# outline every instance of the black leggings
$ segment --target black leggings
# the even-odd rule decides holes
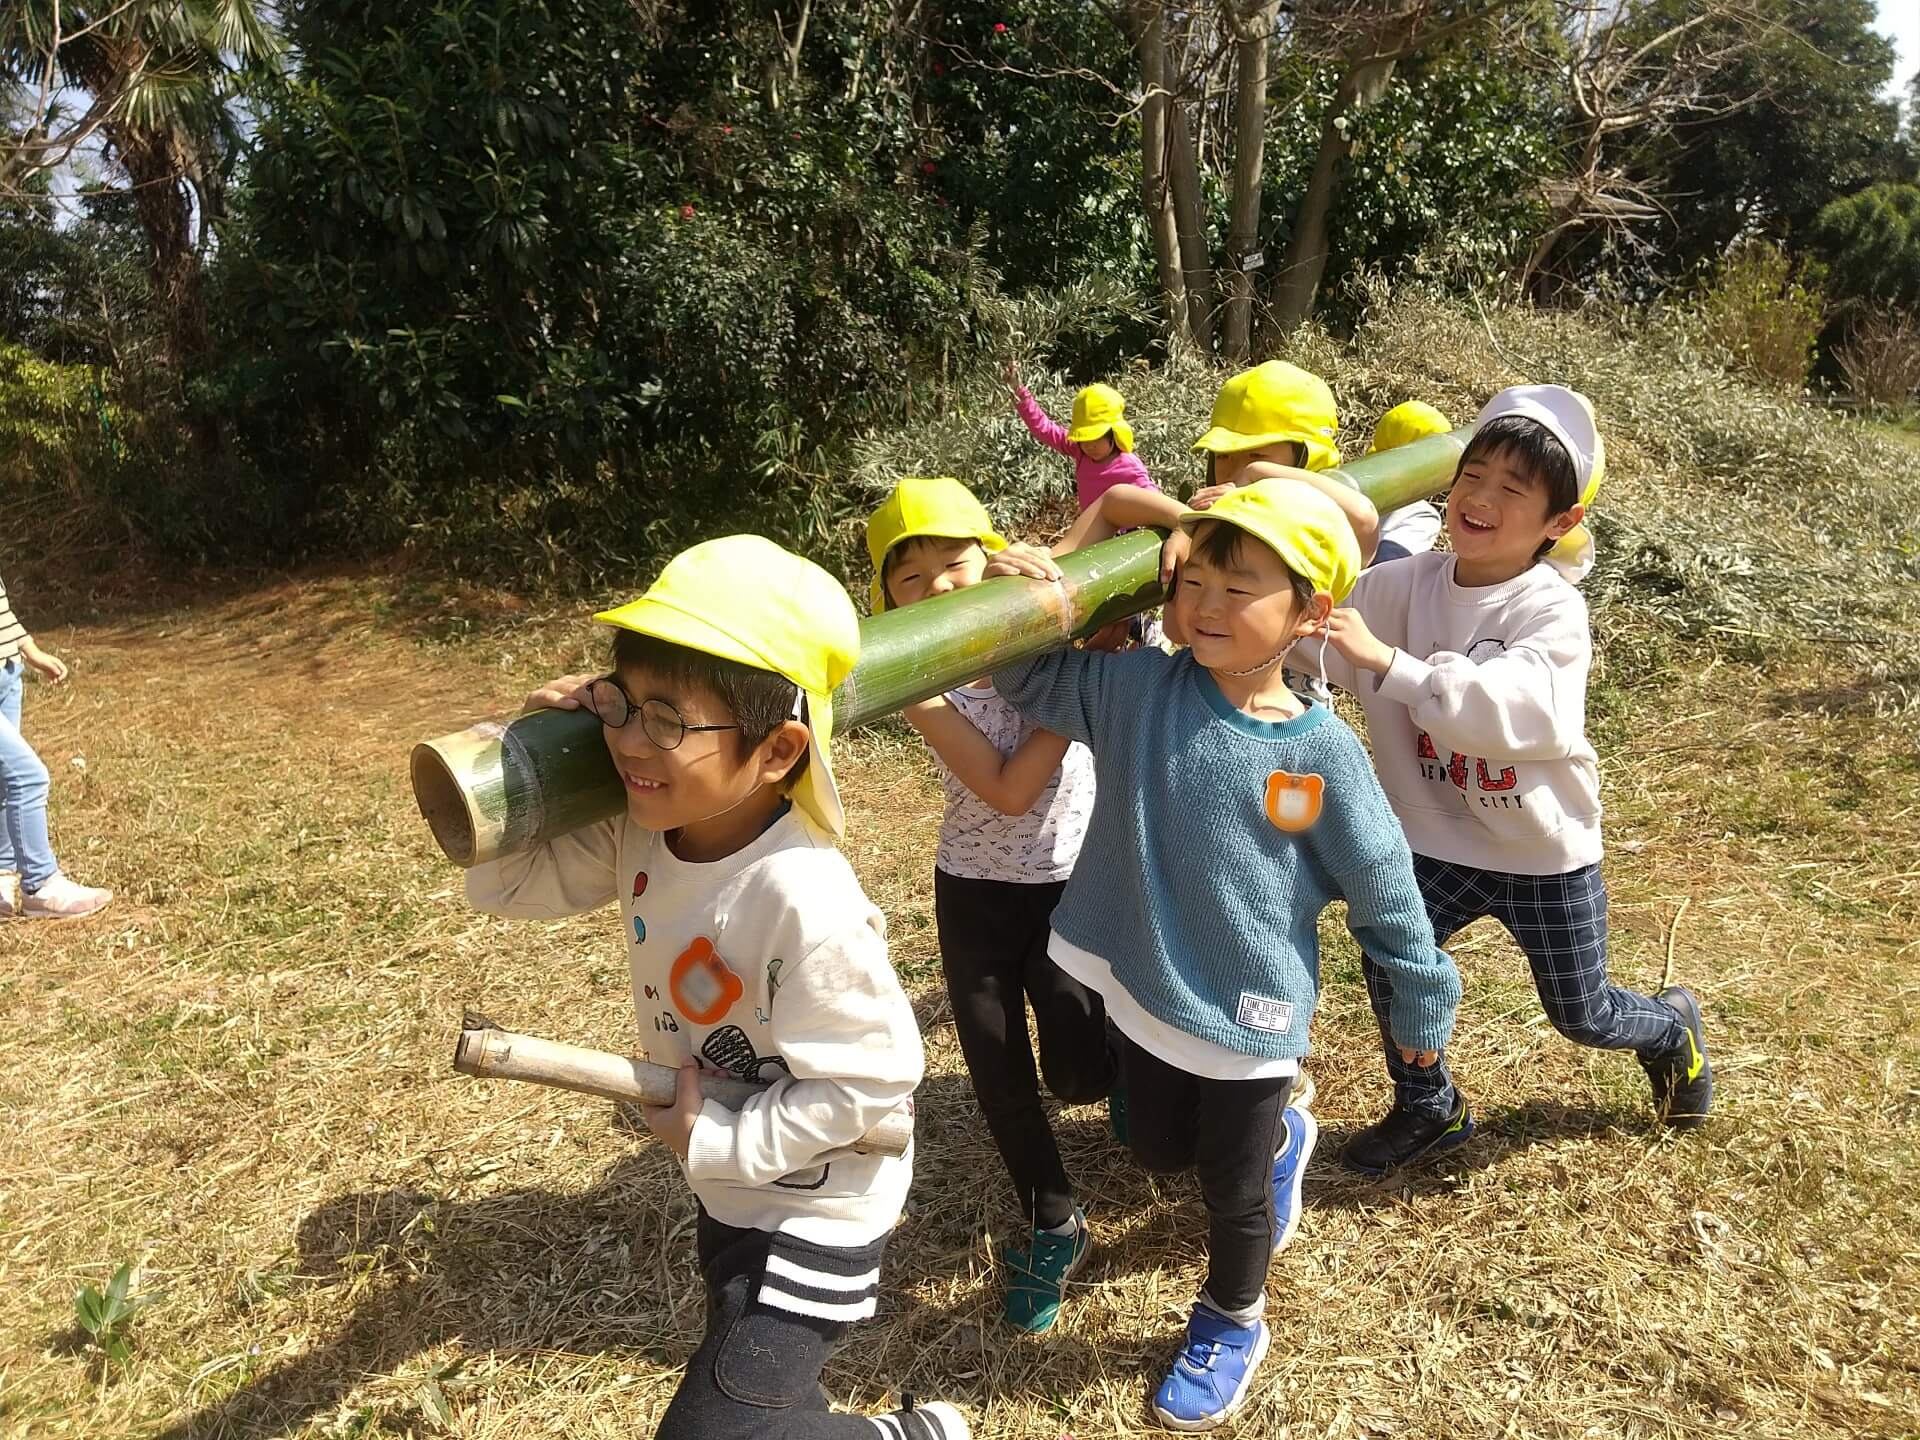
[[[1052,1094],[1066,1103],[1089,1103],[1110,1093],[1117,1075],[1100,997],[1064,973],[1047,955],[1051,916],[1066,883],[1024,884],[961,878],[935,869],[935,909],[945,979],[959,1039],[981,1111],[1031,1223],[1048,1227],[1062,1225],[1073,1214],[1074,1196],[1042,1103],[1026,1016],[1030,1004],[1039,1037],[1039,1067]]]
[[[1292,1076],[1251,1080],[1219,1080],[1200,1077],[1174,1067],[1128,1039],[1123,1039],[1131,1151],[1142,1167],[1164,1174],[1195,1170],[1210,1221],[1206,1296],[1222,1310],[1241,1312],[1254,1305],[1263,1294],[1274,1239],[1273,1162],[1285,1139],[1284,1111],[1294,1083]]]

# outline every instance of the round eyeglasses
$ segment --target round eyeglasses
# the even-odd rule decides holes
[[[664,751],[677,749],[689,732],[736,730],[743,728],[737,724],[689,724],[675,706],[664,700],[653,698],[635,704],[612,676],[590,681],[586,694],[587,709],[606,727],[619,729],[638,716],[645,737],[657,748]]]

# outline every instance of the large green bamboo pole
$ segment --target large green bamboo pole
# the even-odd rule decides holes
[[[836,695],[836,725],[842,732],[1016,661],[1041,654],[1159,602],[1157,533],[1139,531],[1060,558],[1064,579],[1058,586],[1011,578],[995,580],[863,621],[861,661]],[[530,712],[505,723],[490,721],[415,746],[410,773],[419,808],[448,859],[464,867],[509,854],[620,812],[625,798],[595,720],[583,711]],[[1383,511],[1432,494],[1449,484],[1469,429],[1363,458],[1330,473],[1361,490]]]

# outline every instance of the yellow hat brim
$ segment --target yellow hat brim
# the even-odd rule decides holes
[[[1094,422],[1067,431],[1067,438],[1070,443],[1081,444],[1088,443],[1099,438],[1103,435],[1111,433],[1118,449],[1130,453],[1134,447],[1134,435],[1130,426],[1120,419],[1106,422]]]
[[[775,669],[767,659],[700,616],[647,594],[622,606],[595,614],[595,621],[760,669]]]
[[[1179,526],[1190,533],[1200,522],[1213,521],[1229,524],[1258,539],[1282,559],[1293,572],[1309,579],[1317,589],[1329,593],[1336,604],[1343,602],[1351,592],[1362,568],[1359,546],[1345,518],[1331,499],[1320,495],[1304,481],[1277,478],[1260,484],[1293,486],[1310,497],[1309,502],[1324,510],[1321,520],[1328,528],[1338,553],[1331,575],[1323,575],[1332,557],[1306,549],[1300,544],[1295,527],[1264,511],[1256,510],[1251,513],[1229,503],[1231,495],[1207,510],[1186,510],[1179,518]]]
[[[1204,433],[1193,445],[1193,450],[1224,454],[1239,453],[1281,443],[1299,443],[1306,451],[1306,469],[1317,471],[1333,468],[1340,463],[1341,453],[1336,445],[1324,436],[1301,430],[1286,430],[1255,434],[1247,434],[1215,426]]]
[[[625,605],[593,616],[596,621],[755,668],[780,673],[768,660],[699,616],[647,595]],[[832,695],[806,689],[810,738],[810,760],[806,771],[791,793],[792,802],[816,824],[838,838],[844,833],[844,813],[829,757],[833,716]]]

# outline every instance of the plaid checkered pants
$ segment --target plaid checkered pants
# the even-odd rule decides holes
[[[1598,864],[1556,875],[1536,876],[1488,871],[1415,854],[1415,872],[1437,942],[1442,945],[1473,920],[1492,915],[1510,932],[1527,956],[1547,1019],[1559,1033],[1578,1044],[1604,1049],[1630,1050],[1646,1061],[1669,1058],[1686,1047],[1685,1030],[1674,1010],[1654,998],[1610,984],[1607,973],[1607,897]],[[1397,1106],[1434,1118],[1450,1114],[1458,1098],[1445,1058],[1427,1070],[1403,1061],[1387,1029],[1393,989],[1390,976],[1366,956],[1363,967],[1373,1009],[1380,1026]]]

